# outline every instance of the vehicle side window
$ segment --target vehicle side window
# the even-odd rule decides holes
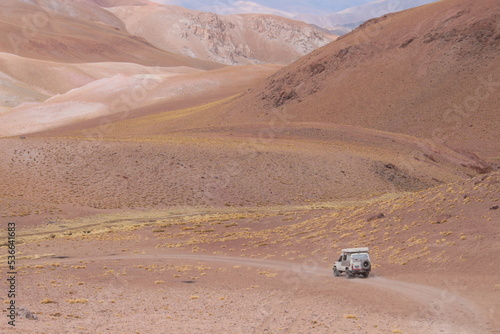
[[[347,260],[347,256],[345,253],[343,256],[343,261],[346,261]]]

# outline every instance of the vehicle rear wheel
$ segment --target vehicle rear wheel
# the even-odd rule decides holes
[[[353,275],[351,271],[350,270],[346,270],[346,278],[349,279],[353,277]]]
[[[337,277],[341,274],[340,273],[335,266],[333,269],[334,276]]]
[[[369,272],[366,272],[362,274],[364,278],[367,278],[369,276]]]

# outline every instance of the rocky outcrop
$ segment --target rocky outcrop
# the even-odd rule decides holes
[[[157,47],[170,52],[231,65],[255,64],[264,63],[288,64],[310,52],[333,41],[336,37],[321,28],[301,22],[277,16],[257,14],[233,15],[226,16],[190,10],[174,6],[131,6],[108,9],[123,20],[129,32],[146,40]]]

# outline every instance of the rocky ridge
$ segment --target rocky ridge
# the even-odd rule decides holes
[[[123,20],[129,32],[142,38],[161,49],[174,53],[230,65],[258,64],[265,63],[288,64],[308,53],[333,41],[337,37],[318,27],[301,22],[271,15],[251,14],[225,16],[190,10],[174,6],[124,6],[109,8],[110,11]]]

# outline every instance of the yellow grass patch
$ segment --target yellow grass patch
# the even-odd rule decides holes
[[[88,299],[82,299],[84,298],[79,299],[75,298],[76,299],[68,299],[65,301],[71,304],[84,304],[88,303]]]
[[[41,304],[45,304],[56,303],[56,302],[48,298],[46,298],[41,301],[40,302]]]

